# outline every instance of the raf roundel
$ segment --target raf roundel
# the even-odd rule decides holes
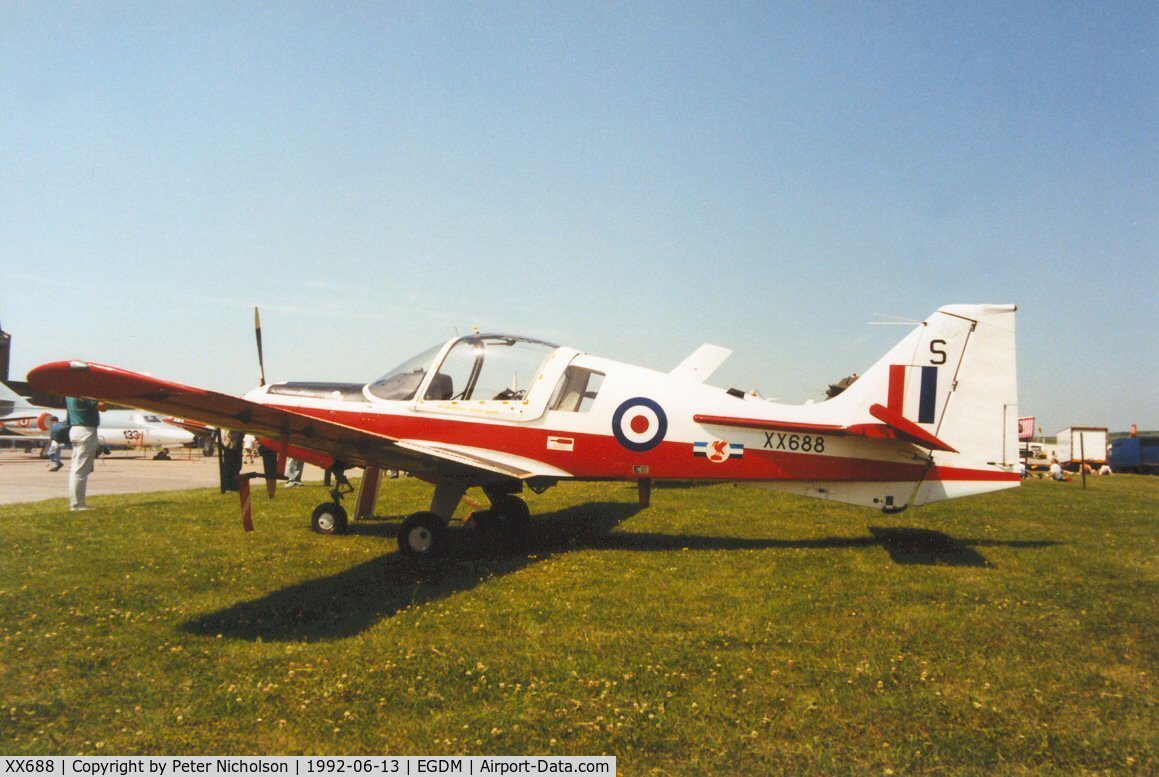
[[[662,442],[667,430],[667,418],[661,406],[653,400],[641,397],[625,400],[616,410],[612,419],[613,434],[621,445],[627,449],[636,452],[645,452],[654,448]]]

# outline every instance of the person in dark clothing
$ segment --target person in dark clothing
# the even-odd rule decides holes
[[[70,508],[74,511],[89,510],[86,502],[87,480],[93,469],[99,445],[98,432],[102,403],[82,398],[68,397],[66,401],[71,428],[69,434],[72,451],[69,485]]]

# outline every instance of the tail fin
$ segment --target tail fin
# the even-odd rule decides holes
[[[0,382],[0,399],[14,401],[23,399],[5,383]]]
[[[1018,464],[1018,421],[1015,340],[1015,305],[951,305],[939,309],[892,349],[847,390],[831,401],[874,416],[866,422],[883,421],[909,440],[932,450],[937,466],[1011,472]],[[929,492],[919,502],[945,498]]]
[[[4,383],[0,381],[0,415],[6,415],[13,412],[17,409],[22,409],[28,407],[29,403]]]
[[[939,309],[892,349],[848,389],[833,401],[869,408],[877,404],[885,408],[890,417],[900,416],[949,446],[970,465],[1017,465],[1017,393],[1015,343],[1015,305],[951,305]]]
[[[51,408],[34,405],[3,382],[0,382],[0,424],[9,431],[24,435],[45,433],[57,417]]]

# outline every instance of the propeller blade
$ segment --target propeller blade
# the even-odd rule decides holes
[[[254,532],[254,527],[252,517],[252,506],[250,494],[250,481],[254,473],[248,473],[238,478],[238,488],[241,505],[243,527],[246,532]]]
[[[259,364],[260,376],[260,385],[263,386],[266,384],[264,372],[264,362],[262,342],[261,324],[260,317],[259,308],[255,305],[255,331]]]

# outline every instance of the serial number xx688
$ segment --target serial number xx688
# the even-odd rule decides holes
[[[763,446],[765,449],[812,453],[823,453],[825,449],[825,437],[818,435],[802,435],[789,433],[771,432],[765,432],[765,441]]]
[[[7,773],[12,774],[22,773],[29,774],[46,774],[55,772],[55,762],[49,759],[5,759],[5,769]]]

